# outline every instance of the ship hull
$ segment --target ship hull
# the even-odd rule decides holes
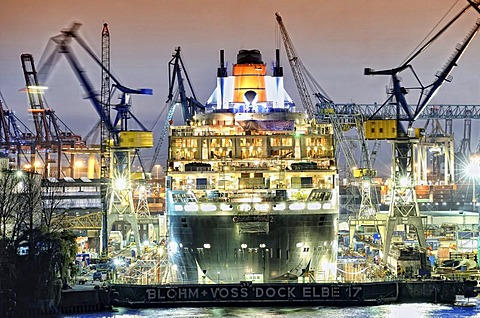
[[[170,251],[171,262],[176,265],[178,279],[189,282],[235,282],[247,280],[261,282],[280,280],[312,280],[327,281],[334,280],[336,249],[335,214],[321,213],[294,213],[288,214],[282,213],[243,218],[234,214],[204,216],[199,214],[179,214],[169,215],[169,229],[170,241],[179,245]],[[316,271],[322,263],[322,271]],[[325,264],[334,264],[326,268]]]

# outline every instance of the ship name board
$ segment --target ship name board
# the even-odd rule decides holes
[[[185,286],[146,288],[146,300],[150,302],[161,301],[224,301],[247,300],[305,300],[303,299],[332,301],[339,300],[363,300],[363,291],[362,286],[319,285],[293,286],[264,286],[254,285],[250,287],[224,286],[203,286],[199,287]]]

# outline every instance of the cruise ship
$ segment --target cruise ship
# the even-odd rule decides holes
[[[218,283],[245,282],[262,283],[287,281],[328,282],[336,280],[337,230],[339,205],[338,176],[335,156],[332,125],[309,118],[305,111],[296,110],[295,104],[284,88],[283,73],[277,48],[270,75],[259,50],[240,50],[229,76],[225,61],[224,50],[220,51],[220,66],[217,74],[217,86],[205,106],[205,111],[197,114],[183,126],[175,125],[170,126],[166,195],[169,259],[175,281],[187,283]]]

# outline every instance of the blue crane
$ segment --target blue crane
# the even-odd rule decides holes
[[[112,134],[114,145],[118,147],[122,147],[120,140],[121,132],[128,131],[129,129],[127,124],[131,118],[140,127],[140,131],[149,132],[131,111],[131,95],[153,95],[153,90],[148,88],[134,89],[124,86],[110,71],[105,68],[100,60],[79,35],[77,31],[81,25],[80,23],[74,23],[70,29],[66,30],[62,30],[60,35],[50,38],[57,46],[53,52],[47,57],[45,62],[40,69],[39,73],[45,76],[50,73],[50,69],[56,61],[59,53],[64,54],[93,106],[97,112],[103,124],[105,124],[109,132]],[[112,120],[103,107],[97,96],[98,95],[91,82],[82,68],[71,48],[71,42],[74,38],[77,42],[98,65],[106,72],[114,82],[113,87],[121,92],[120,102],[112,106],[117,112],[116,117]]]
[[[421,248],[426,248],[425,236],[423,232],[423,225],[419,214],[414,185],[414,145],[423,135],[421,129],[414,129],[413,124],[428,106],[431,100],[445,81],[451,81],[450,74],[480,29],[480,21],[476,22],[473,28],[467,35],[463,42],[456,47],[454,52],[441,71],[436,74],[436,78],[430,85],[424,85],[420,80],[411,63],[434,42],[456,21],[471,7],[480,12],[478,3],[468,0],[469,3],[429,40],[399,66],[391,69],[381,70],[374,70],[370,68],[365,68],[364,75],[386,75],[391,77],[392,87],[386,100],[371,116],[372,121],[366,121],[366,138],[371,139],[391,139],[393,147],[392,159],[393,185],[391,192],[392,204],[390,205],[389,218],[387,222],[386,236],[384,238],[384,256],[386,260],[389,256],[390,246],[395,227],[399,225],[411,226],[416,230],[418,242]],[[402,86],[399,74],[406,70],[410,70],[418,83],[419,97],[416,105],[412,107],[406,100],[406,95],[410,90]],[[395,118],[387,120],[383,119],[375,120],[377,114],[388,104],[393,104],[395,108]],[[407,128],[402,124],[406,122]]]
[[[181,51],[180,47],[177,47],[168,64],[169,66],[169,90],[166,105],[168,109],[167,115],[156,145],[150,166],[148,171],[152,172],[159,156],[165,138],[168,138],[170,124],[171,124],[176,107],[179,103],[181,105],[183,118],[184,123],[188,123],[197,112],[204,112],[205,106],[198,101],[195,95],[192,84],[186,71],[185,70],[185,66],[180,53]],[[188,98],[184,82],[185,78],[192,96]],[[175,93],[177,86],[178,98]]]
[[[108,206],[108,211],[103,211],[108,217],[103,219],[102,230],[102,255],[108,255],[108,234],[114,221],[119,219],[120,215],[131,224],[137,244],[137,249],[140,254],[139,234],[134,211],[130,175],[130,154],[141,148],[151,148],[153,144],[153,133],[142,124],[131,111],[132,95],[153,95],[153,90],[148,88],[134,89],[125,86],[104,66],[102,62],[77,33],[81,24],[75,22],[70,29],[62,30],[60,35],[50,38],[55,45],[53,52],[46,54],[46,61],[39,73],[45,76],[49,74],[51,69],[58,57],[59,53],[65,56],[86,94],[112,139],[101,141],[109,145],[105,149],[111,153],[109,170],[105,175],[106,180],[102,180],[102,184],[107,187],[106,196],[101,198],[109,203],[101,206]],[[116,116],[112,119],[108,110],[99,99],[97,93],[75,55],[71,46],[72,39],[76,41],[80,46],[101,68],[103,72],[107,74],[114,83],[113,88],[121,92],[120,102],[111,105],[116,112]],[[137,127],[134,131],[130,126],[132,120]]]

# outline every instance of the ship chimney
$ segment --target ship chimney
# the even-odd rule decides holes
[[[225,66],[224,55],[224,49],[220,50],[220,66],[217,70],[217,77],[227,77],[227,70]]]
[[[282,77],[283,75],[283,67],[280,66],[280,51],[277,47],[276,52],[276,58],[273,75],[275,77]]]

